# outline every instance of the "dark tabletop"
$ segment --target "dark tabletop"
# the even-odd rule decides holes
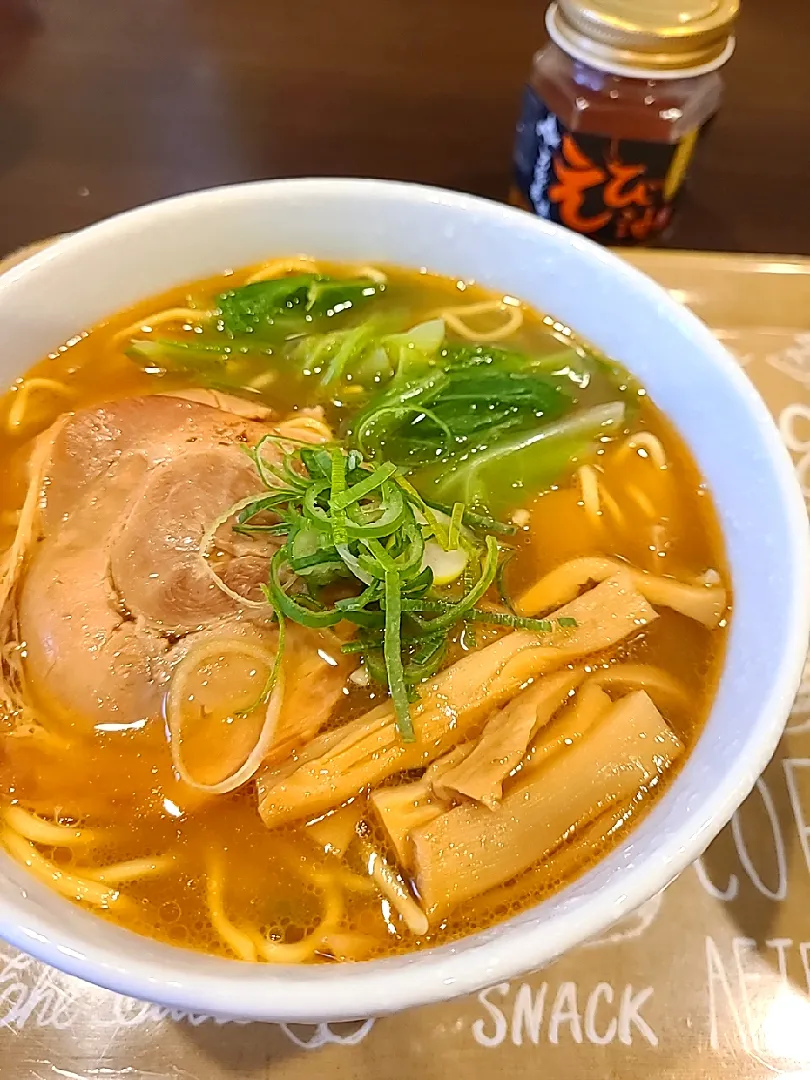
[[[543,0],[166,0],[45,0],[26,15],[29,0],[0,0],[0,253],[53,233],[71,230],[119,210],[179,192],[254,178],[320,174],[405,178],[503,198],[508,186],[513,125],[531,52],[543,42]],[[810,254],[810,0],[743,0],[737,52],[727,70],[727,98],[699,156],[670,246]]]

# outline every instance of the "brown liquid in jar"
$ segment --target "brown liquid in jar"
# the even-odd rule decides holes
[[[674,143],[704,124],[717,109],[721,98],[722,78],[718,70],[700,76],[661,80],[632,78],[597,70],[569,56],[555,44],[551,43],[535,56],[528,82],[539,97],[569,130],[609,136],[614,138]]]

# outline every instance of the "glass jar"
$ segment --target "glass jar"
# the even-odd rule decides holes
[[[700,132],[719,106],[722,88],[720,69],[733,51],[732,29],[738,8],[735,0],[561,0],[550,7],[546,19],[552,42],[534,55],[517,130],[514,159],[513,203],[607,244],[648,243],[668,225]]]

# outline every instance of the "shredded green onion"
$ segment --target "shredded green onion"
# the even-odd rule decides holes
[[[357,638],[342,646],[345,653],[361,655],[371,678],[388,688],[402,741],[415,740],[410,706],[418,699],[418,685],[437,671],[446,656],[450,634],[476,621],[546,631],[552,628],[549,622],[487,612],[476,607],[495,582],[503,553],[494,535],[507,527],[477,515],[469,515],[464,504],[456,501],[448,514],[427,504],[393,463],[366,464],[360,451],[335,443],[319,446],[296,444],[273,435],[264,437],[250,454],[266,490],[235,512],[237,531],[279,536],[284,541],[271,560],[266,594],[282,626],[286,619],[317,630],[344,621],[357,626]],[[462,595],[436,586],[424,550],[429,541],[449,550],[463,548],[469,557]],[[280,461],[270,461],[262,452],[269,439],[284,453]],[[339,583],[344,596],[332,601],[324,590]]]
[[[396,471],[396,466],[390,463],[385,463],[377,468],[363,480],[359,482],[346,492],[336,492],[333,485],[331,505],[335,509],[344,509],[348,506],[364,498],[377,488]]]
[[[460,534],[464,511],[464,504],[460,502],[456,502],[453,507],[448,533],[448,542],[450,550],[454,550],[459,546]]]
[[[340,501],[346,490],[346,459],[341,448],[335,447],[331,453],[331,491],[330,506],[333,542],[335,546],[348,543],[347,519],[344,506]]]
[[[401,584],[399,576],[395,568],[385,568],[385,628],[384,655],[389,688],[401,737],[404,742],[415,742],[415,735],[409,709],[409,701],[402,663],[400,635],[401,627]]]

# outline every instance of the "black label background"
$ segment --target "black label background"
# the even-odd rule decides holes
[[[600,242],[613,244],[634,243],[654,236],[664,228],[671,215],[671,204],[664,197],[664,183],[680,144],[634,140],[616,140],[609,136],[570,132],[539,98],[530,86],[524,89],[522,111],[517,127],[514,154],[515,182],[521,194],[539,216],[574,229]],[[576,216],[591,224],[607,212],[611,220],[597,228],[576,227],[561,204],[549,198],[549,192],[558,182],[558,166],[563,163],[563,144],[566,136],[574,140],[577,148],[606,177],[606,181],[583,190]],[[614,207],[606,205],[606,189],[611,177],[610,162],[644,167],[645,171],[639,178],[644,184],[645,206]],[[648,237],[632,236],[631,225],[645,214],[654,221]],[[632,181],[622,188],[623,193],[630,192],[634,186]]]

